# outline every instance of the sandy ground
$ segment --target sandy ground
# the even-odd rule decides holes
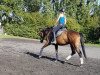
[[[79,58],[77,54],[73,56],[70,60],[65,63],[64,64],[65,59],[70,53],[70,47],[68,46],[59,46],[59,60],[58,62],[54,62],[55,54],[54,46],[52,46],[52,45],[44,49],[43,53],[43,57],[40,59],[38,59],[38,55],[40,50],[43,45],[39,42],[33,40],[17,39],[0,39],[0,75],[100,75],[100,47],[86,47],[86,51],[88,59],[87,61],[86,59],[84,65],[80,67],[79,65],[80,63]]]

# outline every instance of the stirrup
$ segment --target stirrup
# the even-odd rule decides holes
[[[50,43],[56,44],[56,40],[55,40],[52,42]]]

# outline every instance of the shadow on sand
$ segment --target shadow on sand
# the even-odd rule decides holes
[[[38,55],[34,53],[29,52],[25,52],[25,54],[29,55],[35,58],[39,59],[39,55]],[[60,60],[58,60],[59,62],[63,64],[66,63],[69,65],[76,66],[76,67],[80,67],[80,65],[78,65],[67,62]],[[46,56],[43,56],[40,58],[44,58],[47,59],[51,61],[55,61],[57,59]]]
[[[39,59],[39,55],[29,52],[24,53],[28,55],[29,55],[35,58]],[[44,58],[47,59],[51,61],[55,61],[57,59],[46,56],[43,56],[40,58]],[[58,60],[60,63],[64,64],[64,61]]]

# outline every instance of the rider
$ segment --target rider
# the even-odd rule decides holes
[[[66,21],[65,11],[66,10],[62,9],[61,8],[60,13],[56,22],[57,24],[58,25],[54,26],[53,31],[54,38],[52,42],[52,43],[56,43],[56,38],[55,34],[56,34],[58,30],[64,27],[65,27]]]

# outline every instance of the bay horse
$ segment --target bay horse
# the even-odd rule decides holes
[[[56,39],[56,44],[52,44],[55,46],[56,56],[56,62],[58,59],[58,45],[60,45],[61,46],[70,44],[71,50],[72,51],[70,55],[65,59],[68,60],[77,52],[80,58],[80,60],[81,66],[84,62],[82,57],[82,53],[80,49],[80,45],[81,45],[84,57],[87,58],[85,51],[84,43],[84,39],[83,34],[72,30],[66,30],[68,29],[64,30],[61,34],[62,35],[57,36]],[[50,45],[52,45],[51,40],[52,42],[53,34],[52,32],[53,28],[52,27],[48,27],[40,31],[39,35],[40,37],[40,41],[42,44],[44,39],[46,41],[42,48],[41,49],[39,54],[39,58],[43,57],[42,56],[42,53],[44,48]]]

